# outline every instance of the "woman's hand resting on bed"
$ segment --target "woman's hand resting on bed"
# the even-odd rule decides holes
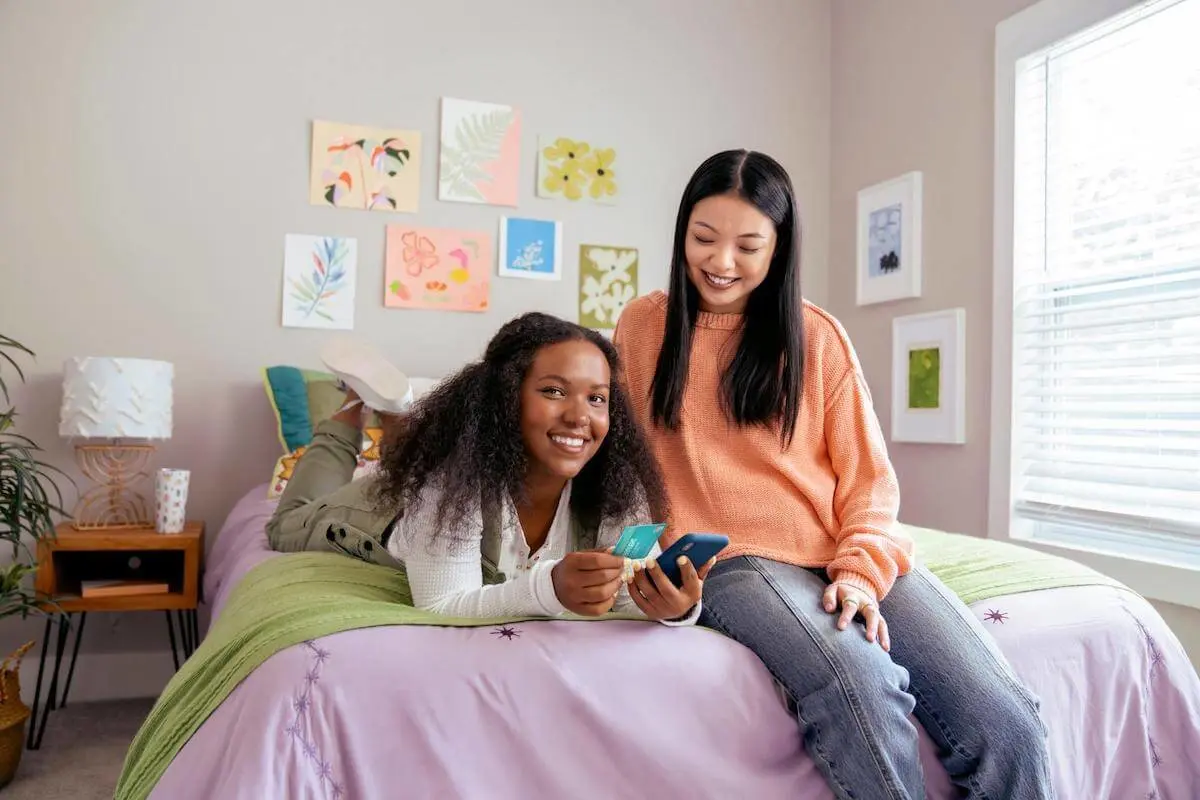
[[[681,556],[679,560],[683,582],[682,587],[676,587],[664,573],[655,559],[648,560],[644,569],[639,569],[639,564],[635,562],[633,575],[628,591],[635,604],[650,620],[676,620],[687,616],[701,599],[704,580],[716,560],[709,560],[698,572],[690,560]]]
[[[584,616],[600,616],[611,610],[622,582],[624,559],[603,550],[570,552],[553,567],[552,576],[555,593],[560,603],[570,612]]]

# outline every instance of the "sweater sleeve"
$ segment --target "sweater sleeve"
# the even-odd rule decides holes
[[[912,568],[913,544],[897,527],[899,500],[898,484],[871,401],[868,389],[860,372],[852,367],[838,385],[826,408],[825,423],[827,445],[836,480],[833,504],[839,526],[835,558],[827,568],[831,580],[855,586],[880,600],[889,592],[897,578]]]
[[[469,618],[491,618],[509,616],[556,616],[566,613],[554,590],[551,571],[558,560],[547,559],[497,585],[484,585],[480,560],[480,546],[483,528],[481,511],[477,505],[464,518],[463,524],[456,530],[437,530],[438,489],[430,485],[423,491],[420,500],[406,517],[404,535],[409,538],[405,564],[414,604],[418,608],[450,616]]]

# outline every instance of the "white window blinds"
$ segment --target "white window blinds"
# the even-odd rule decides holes
[[[1013,521],[1048,536],[1091,534],[1168,545],[1172,551],[1200,553],[1200,45],[1200,0],[1163,0],[1148,3],[1023,60],[1017,66],[1015,151]]]

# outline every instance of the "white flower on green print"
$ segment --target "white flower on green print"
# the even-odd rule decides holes
[[[584,280],[581,290],[584,296],[580,306],[582,314],[591,316],[598,322],[604,324],[616,322],[624,308],[635,296],[635,289],[630,283],[614,282],[605,287],[595,276],[588,275]]]
[[[635,289],[631,284],[619,283],[613,285],[604,297],[610,319],[614,324],[618,319],[625,306],[635,298]]]
[[[598,248],[590,248],[585,255],[590,265],[581,285],[582,298],[580,308],[582,314],[591,317],[600,325],[615,324],[624,308],[636,295],[635,277],[631,272],[637,261],[637,251],[632,249]]]
[[[588,275],[584,280],[581,290],[584,296],[580,308],[581,312],[585,315],[590,315],[600,322],[607,322],[607,305],[605,301],[605,291],[595,276]]]
[[[628,283],[632,281],[630,270],[637,262],[637,251],[632,249],[596,248],[589,249],[586,255],[588,259],[594,266],[594,271],[601,274],[600,285],[602,289],[606,288],[614,282],[623,282]]]

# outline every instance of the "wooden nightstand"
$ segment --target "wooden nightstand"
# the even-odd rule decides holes
[[[33,702],[27,748],[39,749],[50,711],[65,706],[74,672],[84,626],[89,612],[163,611],[166,615],[169,638],[176,671],[181,663],[176,641],[176,629],[185,661],[199,644],[197,608],[201,599],[200,580],[204,546],[204,522],[192,521],[178,534],[160,534],[151,529],[77,530],[68,522],[57,526],[54,538],[39,541],[36,589],[47,615]],[[96,581],[138,581],[167,584],[166,593],[83,596],[82,586]],[[53,669],[39,721],[38,712],[52,629],[58,623]],[[74,644],[61,696],[58,696],[60,670],[74,613],[79,615]]]

